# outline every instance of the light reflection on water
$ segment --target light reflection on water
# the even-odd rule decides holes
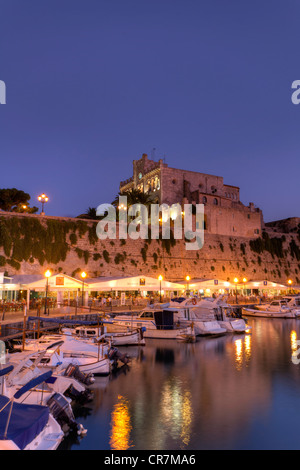
[[[145,347],[123,348],[133,357],[130,368],[123,367],[117,376],[110,378],[97,378],[94,386],[95,400],[88,405],[90,412],[77,419],[88,429],[87,435],[76,445],[70,440],[64,443],[64,447],[83,449],[141,449],[158,450],[211,449],[300,448],[297,428],[300,416],[300,367],[293,364],[291,358],[297,347],[296,341],[300,334],[300,320],[261,319],[248,319],[252,329],[251,335],[228,335],[218,338],[199,338],[195,344],[178,343],[174,341],[148,340]]]
[[[130,433],[132,428],[131,424],[131,420],[128,401],[122,395],[118,396],[118,402],[114,406],[112,413],[112,427],[110,437],[110,445],[111,449],[116,450],[128,450],[131,446],[130,437]]]

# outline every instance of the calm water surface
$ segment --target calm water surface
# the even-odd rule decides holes
[[[119,373],[109,378],[97,377],[94,386],[94,400],[86,406],[75,410],[77,419],[89,430],[83,439],[66,438],[60,448],[76,450],[124,450],[187,450],[210,449],[300,449],[300,365],[293,365],[292,354],[297,348],[296,342],[300,337],[300,320],[248,319],[253,331],[247,335],[228,335],[217,338],[198,338],[196,344],[186,344],[175,341],[148,340],[145,347],[121,348],[132,356],[131,367],[119,369]]]

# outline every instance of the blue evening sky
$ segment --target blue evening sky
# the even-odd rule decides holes
[[[75,216],[102,203],[111,202],[118,191],[119,181],[132,176],[132,160],[146,153],[151,157],[153,147],[155,159],[165,158],[169,166],[223,176],[225,183],[240,186],[242,203],[253,202],[263,210],[265,221],[300,215],[299,209],[300,149],[300,107],[291,103],[291,83],[300,78],[300,2],[295,0],[81,0],[0,0],[0,77],[7,85],[7,105],[0,105],[0,152],[1,162],[0,187],[16,187],[30,193],[32,205],[37,205],[36,196],[45,191],[50,199],[45,212],[51,215]]]

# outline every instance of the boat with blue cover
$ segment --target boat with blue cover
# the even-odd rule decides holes
[[[50,371],[32,380],[21,388],[10,398],[4,395],[0,395],[0,450],[56,450],[64,437],[64,434],[60,426],[51,414],[48,406],[19,403],[15,400],[17,400],[30,389],[42,383],[51,377],[52,372]],[[0,370],[0,378],[8,374],[13,370],[13,365]]]

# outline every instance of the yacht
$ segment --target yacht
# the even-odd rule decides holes
[[[192,320],[183,325],[178,321],[172,310],[167,308],[163,305],[153,305],[155,306],[143,309],[140,314],[136,316],[132,315],[121,315],[115,316],[113,320],[114,324],[121,326],[126,326],[132,328],[138,328],[142,329],[144,338],[169,339],[176,339],[179,337],[194,336],[195,334]]]
[[[176,318],[182,323],[193,321],[196,335],[203,336],[213,336],[222,335],[226,333],[236,333],[236,334],[249,332],[251,329],[243,318],[238,318],[234,317],[232,307],[223,299],[223,295],[216,298],[205,298],[199,299],[195,297],[184,299],[172,299],[168,307],[176,310]]]

